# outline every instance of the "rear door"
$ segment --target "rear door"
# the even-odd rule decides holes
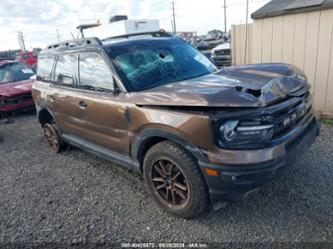
[[[50,90],[46,96],[47,100],[53,107],[53,111],[57,121],[62,133],[69,133],[79,135],[79,131],[81,110],[78,105],[77,100],[76,102],[77,96],[76,90],[77,86],[77,75],[78,55],[74,53],[69,54],[64,54],[60,55],[56,58],[56,62],[53,74],[53,84],[50,85]]]

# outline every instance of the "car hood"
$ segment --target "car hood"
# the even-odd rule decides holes
[[[213,48],[212,51],[219,50],[221,50],[230,49],[231,45],[230,47],[230,43],[225,43],[221,44]]]
[[[310,88],[304,75],[298,68],[287,64],[258,64],[256,65],[238,66],[225,68],[213,74],[206,75],[192,79],[173,83],[153,88],[145,91],[133,93],[134,102],[138,105],[145,106],[173,106],[228,107],[261,107],[269,105],[299,90],[306,91]]]
[[[34,80],[23,80],[25,81],[21,81],[5,83],[0,84],[0,95],[5,96],[13,96],[17,95],[30,93],[32,88],[32,83],[33,85]]]

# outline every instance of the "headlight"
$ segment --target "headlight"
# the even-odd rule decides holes
[[[219,143],[221,147],[226,148],[233,148],[237,149],[248,148],[258,148],[262,146],[266,143],[269,142],[273,134],[273,125],[263,125],[258,122],[241,122],[237,120],[231,120],[233,121],[228,121],[221,124],[219,128]]]
[[[236,136],[236,128],[239,121],[229,121],[220,126],[219,130],[220,136],[221,139],[225,141],[229,142],[234,140]]]

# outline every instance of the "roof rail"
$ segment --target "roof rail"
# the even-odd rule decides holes
[[[172,37],[172,35],[163,30],[158,30],[160,31],[148,32],[136,33],[120,35],[118,36],[112,36],[101,40],[101,41],[105,41],[114,39],[123,38],[128,38],[138,36],[146,35],[150,35],[154,37]]]
[[[91,45],[102,45],[102,43],[100,39],[96,37],[91,37],[93,38],[87,38],[74,40],[70,40],[58,43],[51,44],[47,46],[47,49],[66,48],[72,48],[80,46]]]

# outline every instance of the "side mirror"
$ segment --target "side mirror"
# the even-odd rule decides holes
[[[30,75],[30,80],[36,80],[37,78],[37,76],[36,75],[32,75],[31,77]]]

